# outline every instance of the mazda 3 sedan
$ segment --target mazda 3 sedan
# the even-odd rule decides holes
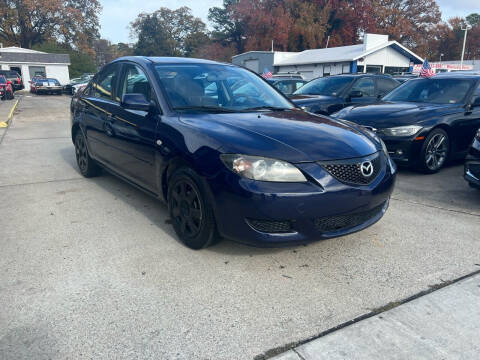
[[[166,202],[173,226],[180,239],[190,248],[197,249],[208,246],[221,236],[252,245],[276,246],[306,242],[343,235],[363,229],[379,220],[387,209],[395,178],[395,169],[381,140],[368,130],[351,123],[310,114],[300,110],[258,75],[237,66],[198,59],[142,57],[128,57],[118,59],[104,67],[80,94],[71,100],[71,131],[79,170],[86,177],[97,175],[101,166],[154,196]]]

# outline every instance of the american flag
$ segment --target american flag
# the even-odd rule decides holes
[[[265,68],[263,73],[262,76],[263,78],[268,79],[273,77],[273,75],[271,71],[270,71],[266,68]]]
[[[434,76],[435,74],[434,70],[431,68],[429,64],[427,59],[425,59],[420,72],[420,77],[426,77],[428,78]]]

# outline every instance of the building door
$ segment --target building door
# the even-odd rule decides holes
[[[21,67],[10,66],[10,70],[16,71],[20,76],[22,76]]]

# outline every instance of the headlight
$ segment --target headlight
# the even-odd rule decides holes
[[[224,154],[219,156],[223,162],[229,169],[238,174],[249,179],[255,180],[277,182],[306,182],[307,180],[300,170],[291,164],[287,162],[279,160],[253,156],[233,154]]]
[[[422,128],[421,126],[415,125],[412,125],[408,126],[403,126],[399,127],[389,128],[380,129],[379,132],[380,132],[384,135],[389,136],[411,136],[419,132]]]
[[[478,141],[480,141],[480,127],[477,131],[476,136],[475,136]]]
[[[307,112],[311,112],[311,106],[301,106],[301,109]]]

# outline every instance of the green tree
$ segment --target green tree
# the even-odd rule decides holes
[[[218,42],[227,47],[234,46],[238,53],[244,52],[245,48],[247,30],[247,26],[246,22],[241,20],[236,14],[238,13],[237,7],[241,0],[223,0],[223,7],[214,7],[209,9],[208,19],[212,24],[213,28],[212,35],[213,39]]]
[[[139,14],[136,20],[131,23],[131,36],[138,39],[133,49],[134,55],[157,56],[190,56],[200,47],[209,42],[206,26],[200,19],[193,16],[189,7],[183,7],[173,10],[163,7],[158,10],[150,14],[146,13]]]
[[[476,13],[469,14],[471,15],[466,16],[466,20],[469,25],[473,27],[480,26],[480,14]]]
[[[92,47],[94,39],[98,38],[99,21],[98,16],[101,10],[99,0],[4,0],[0,4],[0,41],[9,44],[28,48],[46,41],[53,41],[60,42],[93,55]]]

